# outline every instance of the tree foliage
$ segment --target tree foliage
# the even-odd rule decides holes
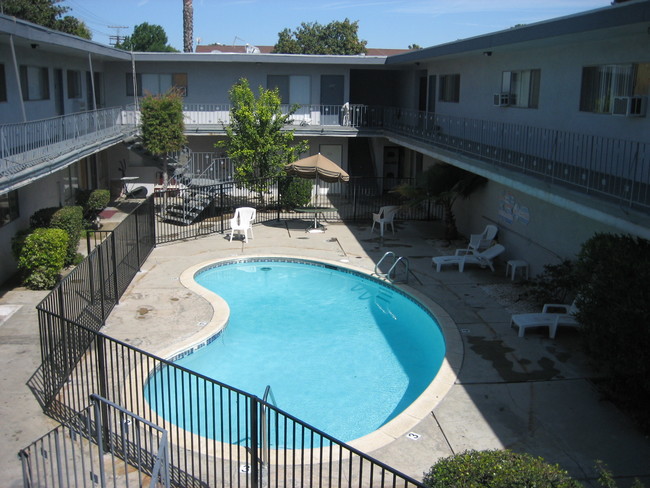
[[[326,25],[322,25],[317,22],[309,23],[304,22],[294,31],[287,28],[278,34],[278,41],[274,47],[274,53],[297,54],[340,55],[356,55],[365,53],[367,41],[358,39],[358,21],[352,22],[347,18],[343,21],[333,21]]]
[[[163,156],[170,152],[179,150],[188,142],[184,133],[183,102],[182,97],[178,91],[173,89],[165,94],[159,95],[148,95],[144,97],[141,106],[141,130],[143,145],[149,152],[157,156]]]
[[[485,178],[452,165],[441,163],[432,166],[422,173],[419,186],[413,186],[406,184],[399,186],[395,191],[407,200],[407,204],[416,205],[426,200],[432,200],[444,207],[445,238],[449,241],[458,238],[455,216],[453,212],[453,206],[458,198],[466,198],[486,182]]]
[[[259,94],[257,98],[250,87],[247,79],[242,79],[230,89],[231,109],[230,113],[231,123],[226,126],[227,139],[218,143],[216,147],[225,147],[228,155],[234,162],[234,181],[250,190],[258,193],[261,204],[264,200],[264,194],[268,189],[268,180],[282,174],[286,165],[296,160],[299,154],[307,150],[307,142],[294,143],[294,131],[284,130],[298,106],[291,107],[287,114],[283,114],[281,108],[282,102],[277,89],[269,90],[259,87]]]
[[[122,43],[117,43],[115,47],[129,51],[142,52],[179,52],[168,44],[168,37],[163,27],[158,25],[145,22],[134,27],[133,35],[125,37]]]
[[[650,401],[650,297],[650,241],[628,235],[600,234],[595,235],[583,244],[577,262],[578,280],[581,284],[579,288],[576,303],[579,310],[577,317],[582,327],[582,336],[587,351],[600,376],[606,379],[599,383],[619,405],[636,416],[646,431],[650,431],[650,421],[647,416],[647,406]]]
[[[83,22],[74,17],[63,15],[71,9],[68,7],[60,5],[61,0],[2,0],[0,3],[3,14],[11,16],[52,29],[88,39],[92,38],[91,32]]]

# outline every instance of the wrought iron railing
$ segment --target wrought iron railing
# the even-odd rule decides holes
[[[215,184],[204,188],[205,192],[213,195],[210,203],[194,221],[186,225],[180,225],[176,220],[167,218],[165,206],[182,206],[185,200],[191,200],[197,188],[188,189],[177,187],[155,193],[156,223],[156,237],[158,243],[170,242],[218,232],[224,233],[230,229],[230,219],[237,207],[255,207],[257,211],[256,223],[277,220],[296,220],[313,219],[313,215],[299,212],[287,202],[284,196],[280,194],[278,180],[272,179],[264,186],[268,189],[263,193],[264,200],[260,201],[260,194],[230,181]],[[399,205],[404,203],[398,194],[392,191],[401,183],[414,184],[412,179],[382,178],[353,178],[349,182],[341,183],[319,182],[318,193],[312,181],[312,194],[310,200],[303,206],[312,206],[321,208],[320,216],[329,222],[350,221],[372,222],[372,214],[385,205]],[[396,220],[442,220],[443,210],[430,199],[415,206],[402,205]]]
[[[164,429],[103,398],[93,394],[87,407],[61,425],[20,451],[18,455],[22,463],[23,483],[26,488],[38,487],[67,488],[93,486],[105,487],[132,486],[155,488],[168,488],[170,484],[168,434]]]
[[[461,153],[497,166],[535,177],[540,180],[569,188],[626,206],[646,211],[650,209],[650,142],[635,141],[501,122],[489,121],[395,108],[388,108],[383,111],[382,129],[428,144]]]
[[[153,200],[148,199],[91,252],[84,262],[62,281],[38,306],[42,364],[28,383],[47,414],[66,425],[66,432],[83,435],[100,447],[117,445],[119,449],[110,452],[130,466],[143,456],[148,460],[143,466],[153,469],[157,445],[147,454],[121,441],[123,425],[102,413],[103,428],[100,437],[95,426],[85,427],[84,419],[94,394],[100,396],[115,410],[126,411],[169,432],[169,476],[171,486],[182,487],[233,486],[297,486],[422,487],[419,482],[322,432],[250,393],[244,392],[186,369],[174,363],[102,334],[99,329],[153,246]],[[28,481],[34,474],[68,479],[79,464],[63,467],[36,469],[30,463],[43,462],[42,447],[61,440],[56,431],[21,453]]]
[[[0,180],[32,166],[45,163],[70,152],[87,146],[103,142],[135,130],[133,110],[117,107],[77,113],[29,122],[0,125]]]

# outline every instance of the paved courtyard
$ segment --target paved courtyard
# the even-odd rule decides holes
[[[435,302],[453,320],[459,354],[451,360],[457,372],[444,395],[433,399],[434,407],[418,422],[368,454],[418,479],[438,459],[469,449],[507,448],[539,456],[568,470],[570,474],[588,484],[594,484],[596,459],[604,461],[624,487],[637,476],[650,485],[650,443],[616,407],[600,398],[589,380],[591,373],[581,352],[578,331],[560,328],[556,340],[549,339],[547,331],[529,330],[523,339],[510,326],[510,314],[533,310],[526,301],[516,301],[521,288],[505,277],[505,260],[499,261],[495,272],[477,267],[466,268],[464,274],[449,266],[439,273],[431,265],[431,256],[452,253],[459,243],[445,244],[440,223],[397,222],[395,236],[388,232],[383,240],[370,232],[370,224],[328,224],[325,233],[305,233],[308,221],[294,220],[255,225],[254,236],[247,244],[220,234],[156,247],[112,314],[102,332],[155,354],[163,355],[181,341],[192,341],[213,318],[214,309],[206,299],[184,286],[180,278],[186,269],[212,260],[241,256],[288,256],[335,261],[371,272],[387,250],[408,258],[411,273],[406,290]],[[2,486],[13,487],[23,486],[16,452],[47,432],[56,424],[44,415],[25,384],[40,362],[36,305],[47,293],[16,288],[6,289],[0,298],[0,387],[3,395],[0,404],[0,464],[3,474]],[[405,434],[418,433],[417,440]],[[507,255],[503,259],[526,257]]]

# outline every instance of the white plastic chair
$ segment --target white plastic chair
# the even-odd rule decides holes
[[[244,239],[247,244],[248,238],[247,234],[249,229],[251,233],[251,238],[254,238],[252,224],[256,216],[256,209],[251,207],[242,207],[236,209],[234,217],[230,221],[231,232],[230,237],[231,242],[235,232],[239,233],[244,235]]]
[[[545,304],[541,313],[529,313],[512,315],[511,320],[511,326],[519,327],[518,336],[523,337],[527,328],[534,327],[541,327],[545,326],[549,328],[549,337],[554,339],[559,326],[579,327],[580,325],[574,316],[578,311],[575,301],[571,305],[561,304]],[[560,309],[560,312],[553,311]]]
[[[384,230],[385,226],[390,225],[392,230],[393,234],[395,233],[394,229],[394,225],[393,221],[395,216],[399,209],[399,206],[384,206],[380,208],[378,213],[373,213],[373,224],[371,229],[371,233],[373,232],[376,224],[379,224],[380,228],[380,234],[382,238],[384,234]]]
[[[466,252],[476,254],[490,247],[498,232],[498,227],[489,223],[481,234],[471,234],[468,247],[467,246]]]
[[[494,272],[493,260],[505,251],[505,247],[501,244],[497,244],[479,253],[467,253],[466,250],[457,250],[455,255],[449,255],[433,257],[432,261],[436,266],[436,270],[438,273],[443,265],[458,265],[459,271],[463,272],[466,264],[476,264],[481,266],[488,267]]]

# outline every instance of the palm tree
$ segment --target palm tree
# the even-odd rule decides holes
[[[183,36],[184,44],[184,52],[193,52],[193,11],[192,0],[183,0],[183,28],[184,38]]]
[[[406,205],[414,206],[426,200],[430,199],[444,207],[445,238],[449,241],[456,239],[458,235],[453,207],[458,198],[464,199],[488,181],[483,177],[446,163],[441,163],[433,166],[424,171],[421,178],[422,185],[416,187],[406,184],[398,186],[395,191],[406,200]]]

